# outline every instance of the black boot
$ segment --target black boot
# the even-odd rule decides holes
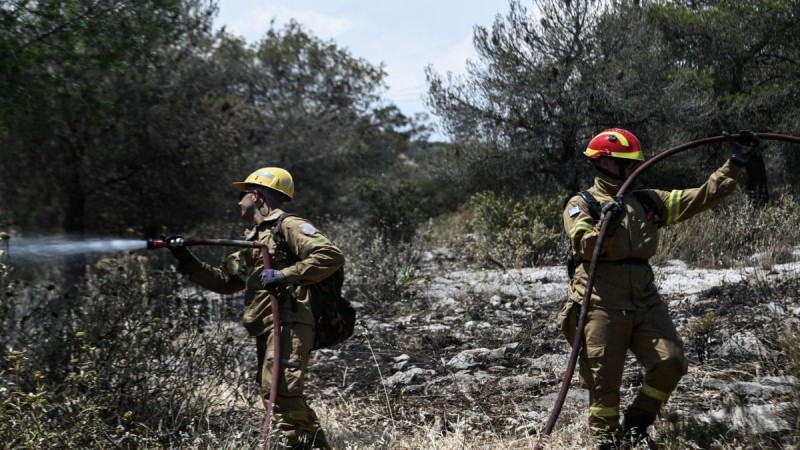
[[[656,418],[655,414],[650,413],[634,408],[625,412],[622,422],[623,439],[626,445],[629,445],[629,448],[635,448],[638,443],[648,440],[647,430],[649,426],[653,424]]]
[[[597,450],[616,450],[619,448],[617,442],[612,438],[604,438],[598,441],[598,443]]]
[[[328,442],[324,432],[321,428],[316,433],[312,438],[310,442],[311,442],[311,449],[318,450],[332,450],[332,448]]]

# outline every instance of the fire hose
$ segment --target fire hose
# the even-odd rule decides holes
[[[554,428],[563,406],[582,346],[587,315],[590,308],[592,290],[602,246],[609,227],[611,212],[607,211],[601,218],[599,234],[593,252],[588,271],[588,278],[576,328],[576,333],[566,370],[562,379],[560,389],[547,423],[541,433],[535,449],[541,450],[545,438],[549,436]],[[624,196],[639,175],[660,161],[680,152],[702,146],[738,138],[741,134],[731,134],[727,136],[722,135],[704,138],[686,143],[661,152],[645,162],[635,170],[631,174],[618,190],[616,196]],[[793,143],[800,144],[800,137],[773,133],[752,133],[759,139],[783,141]]]
[[[269,401],[261,434],[261,448],[265,448],[269,433],[273,410],[276,402],[280,375],[281,347],[281,336],[282,332],[278,300],[274,292],[268,290],[271,306],[273,325],[273,357],[271,378],[271,385]],[[227,246],[249,248],[260,248],[265,271],[272,268],[270,256],[265,244],[256,241],[221,239],[185,239],[183,246]],[[152,239],[147,241],[147,249],[170,248],[169,241],[161,239],[157,240]]]

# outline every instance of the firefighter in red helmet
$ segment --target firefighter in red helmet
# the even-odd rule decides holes
[[[611,449],[637,442],[646,436],[647,430],[687,369],[682,343],[668,312],[667,306],[658,293],[649,260],[657,251],[659,228],[676,224],[719,204],[736,189],[735,177],[739,174],[759,140],[750,132],[741,132],[733,142],[733,155],[698,188],[672,190],[642,189],[620,198],[614,198],[622,184],[645,159],[638,139],[630,131],[614,128],[602,131],[593,138],[583,153],[593,164],[596,174],[593,186],[569,199],[563,212],[563,221],[570,240],[575,264],[569,287],[569,298],[558,315],[557,324],[571,345],[574,341],[579,314],[588,280],[587,270],[600,230],[600,217],[610,210],[609,225],[597,266],[585,328],[585,339],[579,359],[580,384],[589,391],[588,425],[600,449]],[[644,381],[632,402],[625,410],[620,424],[620,391],[625,360],[629,349],[645,370]]]

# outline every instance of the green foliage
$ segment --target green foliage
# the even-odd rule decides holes
[[[213,6],[204,0],[163,0],[145,4],[124,0],[101,2],[85,0],[49,1],[21,2],[19,7],[1,9],[6,26],[0,29],[0,87],[4,93],[0,102],[0,158],[5,172],[15,177],[0,177],[0,195],[8,201],[3,205],[15,222],[46,230],[61,229],[71,233],[124,228],[182,224],[212,199],[206,192],[191,193],[182,179],[188,173],[193,177],[192,186],[207,186],[209,175],[220,174],[221,162],[231,160],[240,141],[240,132],[232,132],[235,119],[237,127],[247,126],[243,115],[229,108],[221,109],[219,99],[230,92],[218,67],[207,62]],[[39,209],[26,207],[36,199]],[[178,197],[183,208],[176,208]],[[180,189],[184,195],[173,196]]]
[[[144,259],[129,256],[106,260],[93,267],[77,298],[78,305],[63,318],[53,317],[55,302],[69,301],[51,289],[9,287],[6,300],[14,310],[0,317],[3,330],[3,359],[0,363],[0,437],[13,448],[107,448],[110,441],[120,448],[218,448],[219,436],[226,436],[232,420],[241,431],[240,446],[251,445],[257,429],[262,411],[249,406],[257,403],[258,393],[248,364],[251,341],[241,328],[230,327],[223,319],[232,317],[231,311],[207,309],[211,302],[180,296],[173,271],[156,272]],[[14,320],[28,313],[32,320]]]
[[[258,111],[260,126],[255,130],[253,151],[246,158],[253,166],[261,166],[265,160],[285,168],[292,173],[299,190],[295,200],[298,208],[316,214],[338,214],[349,205],[352,182],[365,175],[384,172],[393,164],[398,153],[407,149],[410,140],[418,131],[413,122],[396,108],[381,99],[386,74],[381,66],[374,66],[365,60],[356,57],[335,43],[317,38],[298,23],[292,21],[282,28],[271,27],[263,39],[252,50],[252,63],[246,66],[248,99]]]
[[[475,211],[475,216],[468,222],[475,235],[475,240],[471,246],[478,259],[498,262],[504,266],[528,266],[555,261],[561,233],[560,217],[560,201],[554,197],[525,197],[517,199],[488,192],[474,194],[470,202]]]
[[[355,196],[366,205],[368,225],[379,230],[381,234],[392,242],[410,242],[416,234],[417,228],[429,218],[438,216],[455,208],[462,196],[440,179],[418,176],[413,181],[401,181],[393,185],[377,179],[360,179],[354,187]]]
[[[370,219],[369,225],[378,229],[393,242],[409,241],[414,236],[418,222],[423,218],[420,204],[423,198],[421,190],[416,184],[408,183],[401,183],[392,189],[374,180],[360,180],[355,186],[354,191],[358,199],[366,204]]]
[[[648,149],[653,141],[676,135],[675,129],[663,130],[668,124],[680,130],[689,129],[699,115],[706,111],[705,93],[672,72],[681,63],[670,57],[660,35],[650,25],[646,7],[630,2],[534,0],[530,10],[517,0],[510,2],[510,11],[503,17],[498,16],[491,28],[476,27],[474,37],[479,63],[469,65],[464,77],[440,76],[429,69],[427,73],[431,106],[443,119],[445,125],[465,150],[453,163],[460,164],[470,180],[501,182],[525,193],[538,192],[541,186],[555,186],[566,191],[578,191],[583,173],[580,151],[597,131],[613,126],[631,128]],[[492,185],[483,188],[497,190]]]
[[[343,295],[350,300],[358,302],[367,308],[389,308],[399,302],[421,279],[417,273],[419,254],[418,244],[414,242],[392,242],[377,228],[365,227],[354,221],[340,221],[326,225],[328,234],[337,244],[347,256],[348,261],[345,268],[346,276]]]

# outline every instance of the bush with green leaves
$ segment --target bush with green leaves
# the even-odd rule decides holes
[[[474,234],[474,240],[470,247],[478,260],[488,260],[507,266],[529,266],[560,261],[558,252],[561,235],[561,209],[560,200],[555,197],[526,196],[517,198],[496,194],[490,191],[483,191],[472,196],[470,203],[475,212],[468,225]]]
[[[420,280],[417,274],[419,255],[418,242],[391,242],[379,228],[366,227],[355,221],[349,220],[327,224],[326,231],[342,250],[346,257],[344,295],[349,299],[360,303],[367,307],[385,308],[402,299],[408,290]]]
[[[12,448],[218,448],[219,442],[234,434],[242,447],[254,446],[263,414],[254,378],[255,366],[252,343],[238,323],[229,321],[235,314],[223,307],[217,317],[209,312],[209,301],[195,296],[174,270],[160,270],[147,258],[130,255],[101,261],[90,267],[77,295],[72,299],[48,285],[6,285],[5,311],[2,321],[4,347],[0,364],[0,438]]]

